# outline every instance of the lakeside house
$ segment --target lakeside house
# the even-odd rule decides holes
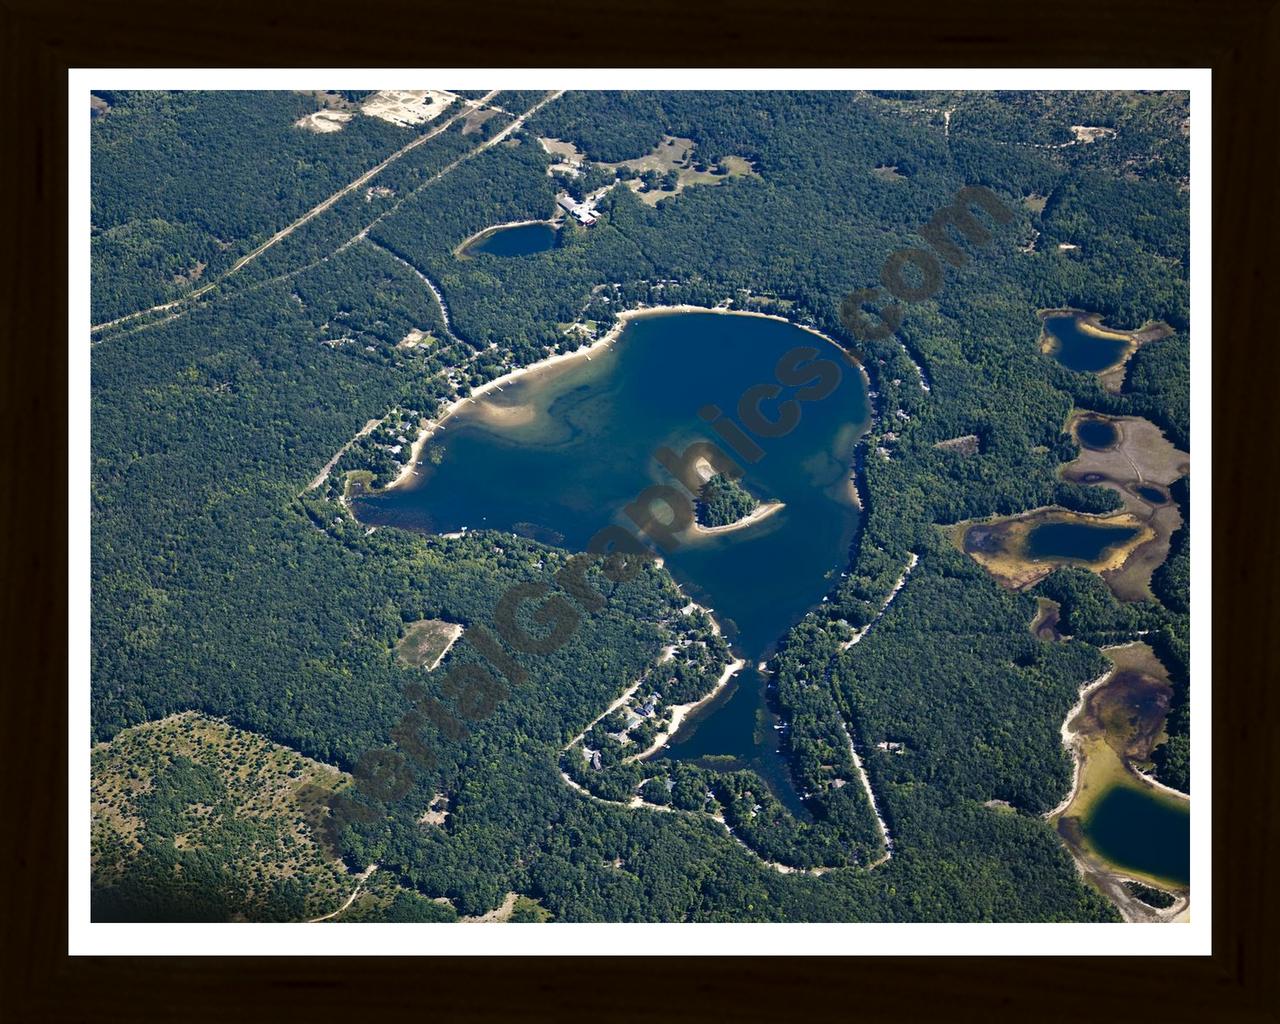
[[[596,211],[594,204],[590,199],[581,203],[577,202],[567,192],[561,192],[556,199],[557,204],[580,223],[586,226],[592,225],[599,219],[599,215]]]

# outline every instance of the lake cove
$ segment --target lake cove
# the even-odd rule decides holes
[[[1189,803],[1151,793],[1126,785],[1117,785],[1110,789],[1098,800],[1081,824],[1084,836],[1100,856],[1120,867],[1157,879],[1183,885],[1188,884],[1190,865]]]
[[[551,249],[555,246],[558,233],[555,227],[545,222],[533,222],[491,229],[463,247],[461,254],[467,256],[486,254],[501,257],[513,257],[524,256]]]
[[[733,417],[747,389],[773,382],[779,357],[801,346],[840,369],[839,384],[828,397],[801,403],[799,422],[786,436],[757,438],[764,455],[755,464],[739,459],[745,487],[763,501],[783,502],[776,512],[739,530],[699,535],[687,530],[679,547],[657,552],[690,598],[711,609],[737,653],[753,666],[767,659],[779,638],[831,590],[850,558],[859,516],[851,479],[855,448],[869,421],[864,374],[833,344],[789,323],[766,317],[698,312],[661,312],[630,319],[615,343],[526,374],[461,406],[425,444],[416,474],[401,487],[352,500],[353,511],[364,524],[397,526],[440,534],[487,529],[513,532],[580,552],[601,528],[616,523],[634,533],[636,524],[623,511],[649,486],[675,482],[654,456],[663,445],[680,454],[696,440],[724,444],[698,412],[713,404]],[[666,756],[702,759],[721,754],[758,768],[788,805],[797,807],[766,706],[765,676],[749,666],[714,700],[689,718],[673,738]],[[787,387],[760,408],[769,419],[778,417],[777,404],[795,395],[797,387]]]

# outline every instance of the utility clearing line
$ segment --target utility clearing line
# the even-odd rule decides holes
[[[368,236],[369,231],[386,217],[395,212],[403,203],[446,175],[466,161],[504,140],[512,132],[521,128],[526,120],[548,103],[562,96],[565,90],[558,90],[550,93],[489,140],[477,147],[464,153],[430,178],[405,195],[331,253],[300,268],[251,285],[249,290],[286,280],[321,264]],[[229,271],[216,281],[173,302],[136,313],[92,328],[96,331],[151,313],[184,305],[224,280],[232,271]],[[162,323],[168,323],[187,312],[192,307],[188,306],[163,320],[144,323],[113,337],[123,337]],[[418,144],[444,130],[463,114],[459,113],[428,135],[422,137],[413,144]],[[466,101],[478,110],[487,99],[498,93],[493,91],[479,101]],[[321,211],[317,208],[307,215],[307,219]],[[303,221],[298,221],[283,233],[290,231]],[[367,177],[347,188],[358,187]],[[247,259],[237,264],[232,270],[242,267]],[[100,339],[90,344],[99,344],[106,339]],[[336,201],[339,195],[330,198]]]
[[[417,137],[400,149],[315,206],[253,250],[238,260],[218,278],[176,300],[132,313],[104,323],[92,326],[91,331],[96,332],[154,312],[169,310],[192,300],[205,293],[232,275],[302,226],[327,210],[343,198],[359,188],[404,155],[445,131],[460,119],[481,108],[500,91],[493,90],[479,100],[464,101],[461,110],[434,129]]]

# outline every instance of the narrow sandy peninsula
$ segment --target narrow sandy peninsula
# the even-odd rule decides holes
[[[707,527],[695,522],[688,528],[687,533],[693,537],[701,537],[729,533],[745,529],[758,523],[768,518],[785,507],[785,503],[778,501],[762,502],[748,515],[734,522],[719,526]]]

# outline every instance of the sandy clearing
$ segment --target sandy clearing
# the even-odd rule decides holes
[[[463,626],[459,624],[451,624],[448,638],[443,649],[430,665],[426,667],[426,671],[430,672],[436,669],[452,647],[463,634],[464,630]]]
[[[457,921],[464,924],[475,923],[503,923],[509,920],[514,910],[518,895],[515,891],[507,892],[501,905],[497,908],[482,915],[470,917],[460,916]]]
[[[349,112],[327,109],[321,109],[294,122],[295,126],[310,131],[323,134],[341,131],[354,116]]]
[[[453,102],[458,98],[456,94],[447,91],[426,89],[422,90],[383,90],[366,99],[361,106],[361,112],[368,116],[377,118],[402,127],[408,127],[429,122],[435,119]],[[473,109],[468,112],[467,117],[474,116],[477,111]]]

